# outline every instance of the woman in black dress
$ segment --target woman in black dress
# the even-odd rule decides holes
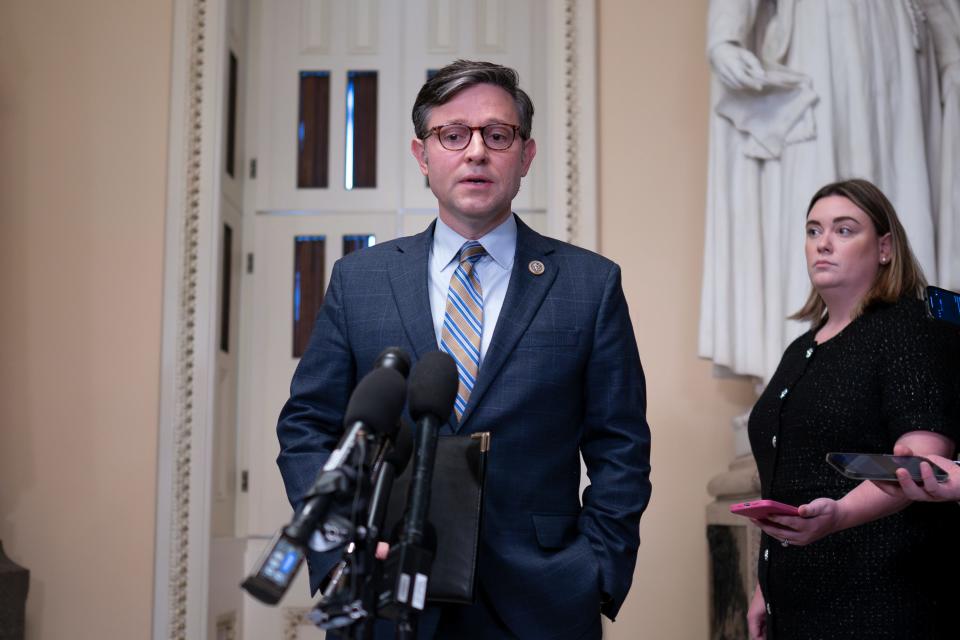
[[[751,638],[765,640],[792,638],[929,640],[960,637],[949,580],[960,568],[960,509],[951,504],[912,504],[903,496],[886,494],[872,483],[849,480],[825,464],[826,452],[888,453],[898,444],[920,454],[952,455],[959,434],[954,377],[948,367],[955,348],[949,332],[926,318],[922,297],[926,285],[892,205],[874,185],[859,179],[825,185],[811,200],[806,222],[806,256],[812,289],[806,305],[793,317],[812,321],[812,329],[788,346],[777,370],[750,414],[749,435],[761,479],[762,497],[800,506],[800,517],[776,516],[754,522],[763,530],[758,563],[758,586],[747,614]]]

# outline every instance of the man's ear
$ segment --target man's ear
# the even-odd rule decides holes
[[[536,154],[537,149],[535,140],[531,138],[523,142],[523,146],[521,152],[522,171],[521,176],[525,178],[531,165],[532,161]]]
[[[425,145],[425,141],[415,137],[411,142],[411,151],[416,160],[423,175],[428,177],[428,159]]]

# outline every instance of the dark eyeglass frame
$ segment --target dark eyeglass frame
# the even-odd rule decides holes
[[[497,122],[481,126],[471,127],[465,124],[459,123],[450,123],[434,127],[430,129],[424,139],[425,140],[432,135],[436,135],[438,141],[445,150],[452,151],[461,151],[467,148],[472,141],[474,132],[479,131],[481,134],[481,140],[486,148],[495,151],[504,151],[512,147],[518,136],[520,131],[520,126],[506,123],[501,123]],[[510,141],[506,146],[499,148],[491,146],[487,141],[485,131],[492,127],[507,127],[512,131],[513,135]],[[463,146],[455,148],[448,147],[444,142],[443,138],[440,134],[441,130],[450,127],[457,127],[469,130],[470,135],[465,137],[465,141]]]

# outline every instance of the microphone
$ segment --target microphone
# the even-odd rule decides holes
[[[409,355],[402,348],[396,347],[387,347],[378,356],[373,366],[375,368],[386,368],[395,370],[401,374],[404,378],[408,377],[411,367],[411,360]]]
[[[413,448],[413,439],[412,430],[404,423],[400,428],[393,444],[387,451],[380,465],[375,472],[374,488],[370,502],[367,528],[372,541],[376,541],[385,518],[394,480],[403,473],[410,459]]]
[[[429,506],[432,478],[439,427],[451,414],[458,389],[458,378],[455,361],[449,354],[439,351],[426,354],[414,371],[408,388],[408,401],[410,414],[417,424],[417,435],[412,476],[408,494],[408,502],[401,542],[421,544]]]
[[[383,368],[392,369],[398,372],[406,379],[409,374],[411,366],[411,359],[407,352],[401,348],[397,347],[386,347],[378,356],[373,365],[374,368]],[[389,448],[392,444],[392,438],[383,438],[379,446],[373,456],[372,469],[375,474],[378,470]]]
[[[406,382],[400,373],[391,368],[377,368],[368,373],[358,384],[351,397],[346,410],[344,424],[349,426],[346,433],[328,459],[313,486],[307,493],[301,508],[286,529],[288,535],[304,542],[309,538],[311,548],[319,552],[327,551],[343,544],[345,536],[349,535],[349,524],[340,519],[324,524],[325,532],[318,531],[317,526],[329,509],[333,497],[348,490],[357,477],[345,467],[358,442],[362,442],[371,431],[390,438],[396,431],[399,417],[403,407]]]
[[[274,605],[283,597],[303,562],[308,541],[328,512],[335,498],[348,490],[355,479],[346,467],[353,452],[369,433],[394,434],[404,402],[405,380],[399,372],[391,368],[379,368],[371,371],[359,382],[348,404],[344,421],[347,431],[330,456],[290,523],[279,531],[257,564],[257,568],[240,586],[265,604]],[[327,542],[344,533],[342,525],[338,525],[321,537],[321,541]]]
[[[369,503],[365,530],[355,544],[348,545],[346,554],[336,567],[316,606],[307,616],[316,626],[328,630],[359,624],[358,632],[352,637],[363,638],[370,637],[372,620],[370,616],[375,610],[377,596],[374,590],[380,581],[381,573],[378,565],[374,564],[374,552],[386,514],[394,479],[403,472],[411,456],[413,445],[412,431],[408,425],[402,423],[393,443],[385,446],[386,451],[379,466],[374,472],[374,486]]]
[[[424,541],[439,427],[451,415],[458,388],[456,364],[451,356],[439,351],[426,354],[412,371],[408,387],[408,408],[417,425],[412,474],[407,497],[407,504],[399,543],[390,548],[384,569],[384,588],[379,598],[378,609],[384,616],[398,618],[397,637],[413,637],[415,623],[410,617],[411,609],[422,610],[425,604],[427,587],[434,551],[425,548]]]

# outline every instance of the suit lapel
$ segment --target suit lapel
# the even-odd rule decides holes
[[[429,249],[433,238],[435,221],[423,232],[414,236],[398,239],[396,265],[390,276],[390,283],[404,329],[418,359],[426,353],[438,350],[433,322],[428,290]]]
[[[495,329],[495,333],[480,368],[478,379],[457,429],[461,430],[472,414],[474,408],[481,400],[497,376],[523,334],[534,318],[557,275],[557,264],[549,259],[553,248],[543,237],[531,229],[517,217],[517,248],[512,272],[506,295]],[[542,262],[545,268],[541,275],[534,275],[528,266],[534,260]]]

